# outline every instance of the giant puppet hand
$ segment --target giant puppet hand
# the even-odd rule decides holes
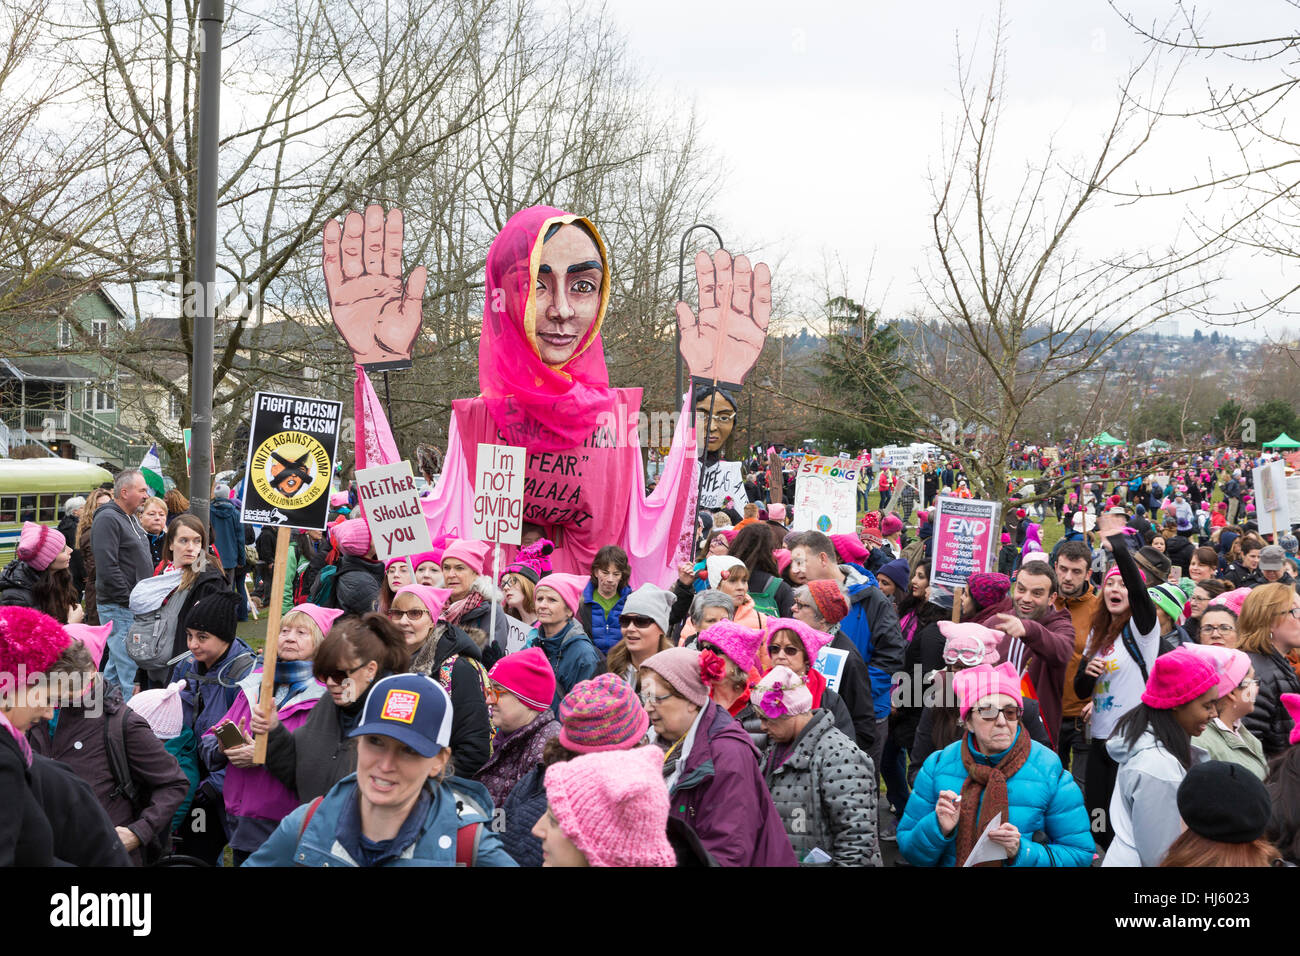
[[[736,385],[740,384],[759,356],[764,343],[771,310],[770,270],[763,262],[751,268],[749,260],[743,255],[733,260],[725,250],[718,250],[711,259],[704,251],[696,255],[696,270],[700,311],[697,319],[687,303],[679,302],[676,307],[681,338],[680,350],[692,376]]]
[[[342,226],[332,218],[323,231],[323,266],[333,323],[353,353],[356,364],[399,366],[408,363],[422,320],[422,299],[426,282],[426,268],[416,266],[405,285],[402,279],[403,216],[401,210],[393,209],[386,214],[380,205],[368,205],[365,214],[349,211]]]

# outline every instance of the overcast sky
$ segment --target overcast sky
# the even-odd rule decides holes
[[[634,57],[664,102],[696,103],[707,142],[723,159],[727,173],[716,206],[716,220],[730,249],[757,253],[777,267],[792,309],[816,301],[826,262],[839,258],[848,270],[850,293],[895,315],[920,302],[916,273],[927,269],[930,198],[926,172],[939,166],[944,135],[956,113],[956,50],[974,51],[985,65],[999,6],[990,0],[849,3],[824,0],[779,3],[768,0],[608,0],[608,11],[626,34]],[[1013,0],[1006,4],[1008,94],[997,156],[999,169],[1009,174],[1042,157],[1050,137],[1065,158],[1094,152],[1115,108],[1117,85],[1146,49],[1103,0],[1064,3]],[[1190,123],[1167,122],[1135,171],[1148,186],[1182,183],[1229,158],[1222,143]],[[1181,200],[1106,211],[1081,236],[1100,255],[1173,242],[1184,214]],[[1268,0],[1222,0],[1198,8],[1218,37],[1237,40],[1294,33],[1286,5]],[[1289,262],[1238,255],[1224,265],[1231,279],[1218,291],[1221,308],[1293,278]],[[1184,64],[1174,99],[1200,105],[1207,78],[1218,85],[1245,76],[1220,59]],[[1146,24],[1169,13],[1172,3],[1120,2]],[[1275,334],[1300,322],[1274,319],[1266,327]],[[1205,214],[1213,204],[1198,195],[1196,209]],[[1251,75],[1278,78],[1278,66]]]

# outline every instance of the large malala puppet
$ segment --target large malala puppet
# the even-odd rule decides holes
[[[611,288],[609,255],[596,227],[587,219],[543,205],[516,212],[493,242],[486,261],[485,304],[479,351],[479,397],[454,401],[444,470],[436,487],[423,503],[433,536],[467,537],[473,525],[473,487],[478,443],[506,444],[527,448],[523,518],[556,544],[551,559],[555,571],[587,574],[598,548],[615,542],[629,554],[633,583],[670,583],[691,553],[699,467],[693,404],[711,394],[733,400],[708,402],[720,413],[733,410],[734,396],[763,347],[771,306],[769,269],[723,252],[696,255],[700,310],[697,316],[683,302],[677,305],[682,354],[694,380],[655,491],[646,496],[638,432],[641,388],[611,388],[601,339]],[[396,448],[364,370],[407,366],[420,325],[425,269],[417,266],[404,283],[401,264],[402,212],[373,206],[324,227],[324,270],[333,319],[357,360],[357,467],[397,460]],[[513,559],[514,548],[503,545],[503,565]]]

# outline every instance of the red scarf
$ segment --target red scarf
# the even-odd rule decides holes
[[[484,601],[482,593],[476,590],[471,590],[467,596],[452,604],[444,610],[443,620],[451,624],[458,624],[469,613],[481,606]]]

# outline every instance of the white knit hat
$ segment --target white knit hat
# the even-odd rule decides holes
[[[182,703],[179,693],[186,683],[183,679],[169,685],[164,689],[151,689],[134,695],[128,702],[128,706],[147,721],[158,739],[169,740],[178,736],[184,728]]]

